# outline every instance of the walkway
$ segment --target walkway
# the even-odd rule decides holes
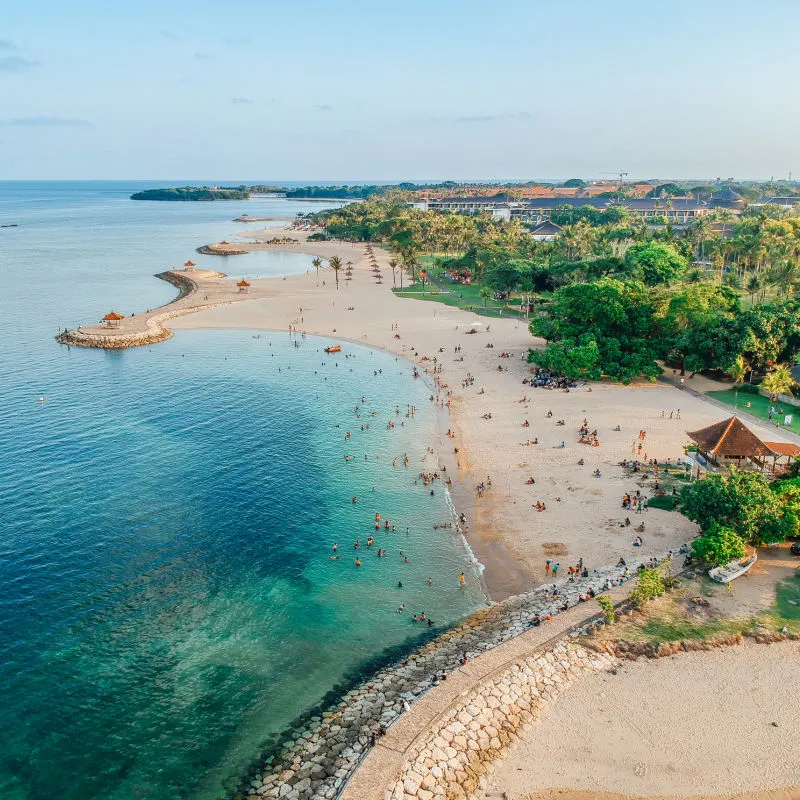
[[[768,421],[754,415],[740,408],[735,409],[728,404],[711,397],[704,393],[691,388],[687,383],[682,390],[677,382],[670,379],[663,375],[659,380],[691,395],[705,402],[715,406],[725,411],[731,416],[736,416],[742,420],[751,422],[753,424],[768,428],[774,427],[776,432],[782,437],[792,442],[800,444],[800,435],[794,433],[780,426],[771,425]]]
[[[550,621],[537,628],[531,628],[512,639],[480,655],[448,676],[447,680],[435,685],[406,711],[369,752],[340,795],[340,800],[384,800],[385,791],[391,788],[419,737],[426,735],[449,709],[475,690],[492,675],[502,673],[512,664],[550,646],[570,631],[599,616],[596,603],[578,605],[558,614]],[[630,582],[605,593],[617,604],[627,598],[634,584]]]

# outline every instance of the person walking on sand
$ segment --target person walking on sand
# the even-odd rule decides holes
[[[552,562],[550,559],[547,559],[545,563],[545,572],[546,576],[549,576],[551,572]]]
[[[554,578],[558,575],[557,574],[559,567],[559,563],[555,563],[552,567],[552,575]]]

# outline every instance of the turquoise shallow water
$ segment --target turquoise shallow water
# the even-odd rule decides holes
[[[8,289],[0,297],[0,509],[0,797],[17,800],[40,798],[214,798],[223,796],[274,735],[344,678],[384,650],[423,632],[395,609],[401,602],[445,625],[484,602],[475,576],[462,591],[456,577],[469,561],[452,534],[431,529],[450,514],[446,495],[412,483],[436,431],[425,384],[410,377],[410,366],[388,354],[349,344],[337,359],[323,354],[324,339],[291,340],[285,333],[255,335],[246,331],[186,331],[155,347],[114,353],[58,347],[52,339],[56,326],[92,320],[112,306],[127,311],[158,305],[173,293],[150,275],[191,256],[195,245],[234,234],[239,227],[227,221],[242,211],[227,204],[144,204],[124,200],[138,186],[127,184],[0,184],[0,223],[21,222],[21,228],[0,230],[3,278]],[[397,533],[381,532],[356,569],[352,542],[373,532],[375,512],[397,524]],[[301,210],[292,202],[271,200],[247,213],[260,216]],[[392,468],[391,458],[408,453],[410,469]],[[329,560],[333,542],[339,542],[341,561]],[[404,415],[410,403],[421,409],[412,420]],[[375,557],[377,545],[390,550],[387,559]]]

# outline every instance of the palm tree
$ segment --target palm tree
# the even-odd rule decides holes
[[[393,275],[393,286],[396,287],[396,269],[398,265],[397,259],[391,258],[389,262],[389,266],[391,267]]]
[[[491,289],[486,286],[482,286],[480,290],[480,295],[484,301],[484,308],[487,308],[488,299],[491,299],[493,297],[493,293]]]
[[[751,298],[751,305],[755,305],[755,296],[761,288],[761,281],[757,275],[753,274],[748,278],[746,286],[748,292]]]
[[[338,275],[342,265],[341,259],[337,256],[334,256],[329,259],[329,265],[333,270],[335,274],[336,284],[336,288],[338,292],[339,286],[339,280]]]
[[[778,394],[791,395],[795,384],[790,368],[785,365],[776,365],[764,378],[761,383],[762,388],[771,393]]]
[[[319,256],[312,259],[312,265],[316,268],[317,276],[317,286],[319,286],[319,270],[322,264],[322,260]]]

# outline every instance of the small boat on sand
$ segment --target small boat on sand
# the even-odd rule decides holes
[[[325,347],[324,349],[326,353],[330,353],[329,354],[341,352],[342,348],[338,345],[334,345],[334,346]]]
[[[754,551],[752,555],[744,559],[731,561],[727,565],[714,568],[708,573],[712,580],[727,584],[749,571],[757,560],[757,555]]]

